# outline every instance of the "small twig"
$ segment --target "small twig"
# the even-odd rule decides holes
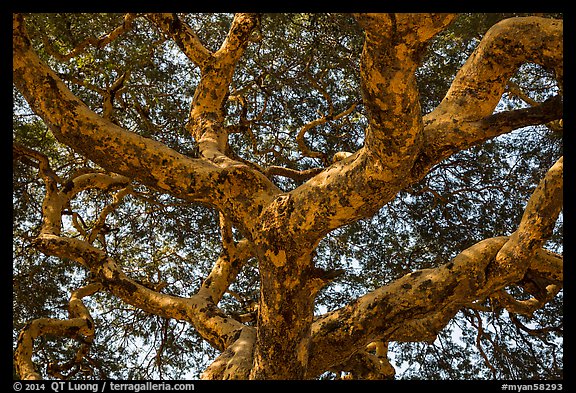
[[[323,116],[304,125],[300,130],[296,138],[297,143],[300,150],[304,156],[312,158],[319,158],[326,162],[327,160],[326,154],[316,151],[311,150],[306,144],[304,139],[304,135],[311,129],[319,125],[327,123],[329,121],[333,121],[338,120],[348,115],[354,111],[358,103],[353,103],[349,108],[343,111],[337,115],[333,117],[331,115],[327,115]]]
[[[551,332],[561,332],[564,330],[559,327],[548,327],[536,329],[531,329],[526,326],[518,319],[517,315],[513,313],[509,313],[510,319],[516,327],[517,327],[521,330],[533,336],[539,336]]]
[[[121,35],[132,29],[133,21],[138,15],[134,13],[127,13],[124,17],[122,24],[117,27],[109,33],[103,35],[97,38],[95,37],[90,37],[86,39],[79,44],[67,54],[63,54],[57,51],[52,45],[46,35],[42,35],[42,41],[47,52],[59,61],[66,62],[84,52],[85,52],[88,47],[91,46],[101,49],[115,40]]]
[[[104,94],[104,100],[102,105],[103,109],[103,113],[102,116],[107,119],[111,120],[113,111],[113,104],[116,97],[117,92],[123,87],[126,80],[129,76],[129,71],[126,71],[115,80],[109,88],[107,88]]]
[[[482,323],[482,319],[481,316],[477,310],[473,310],[478,322],[477,329],[478,331],[476,339],[476,346],[480,352],[480,353],[483,358],[485,363],[490,369],[492,373],[494,379],[496,379],[497,371],[494,367],[490,362],[486,354],[482,348],[481,339],[484,334]]]
[[[92,244],[98,237],[104,248],[105,246],[104,235],[111,230],[106,227],[105,221],[107,216],[118,207],[122,200],[125,196],[132,193],[133,189],[131,185],[128,186],[115,193],[113,197],[113,202],[105,207],[100,214],[87,240],[89,244]]]

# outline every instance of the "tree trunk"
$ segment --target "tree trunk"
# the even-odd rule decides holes
[[[238,14],[220,51],[210,52],[170,14],[149,17],[172,37],[203,73],[194,97],[187,128],[197,141],[202,158],[192,159],[162,144],[129,131],[90,110],[35,53],[26,34],[23,16],[14,15],[13,74],[15,84],[33,109],[44,120],[57,140],[112,172],[122,175],[91,177],[89,186],[79,176],[60,188],[43,161],[40,168],[47,184],[42,230],[34,245],[48,255],[71,258],[92,272],[106,291],[147,312],[191,323],[207,342],[223,352],[202,376],[206,378],[310,379],[340,364],[362,375],[391,376],[388,365],[379,358],[385,357],[384,342],[433,339],[460,308],[496,295],[504,300],[503,287],[521,280],[529,269],[552,276],[538,262],[544,241],[549,237],[562,205],[562,159],[555,165],[533,195],[518,230],[510,236],[483,240],[444,265],[411,273],[313,321],[316,293],[337,274],[314,266],[314,251],[325,234],[349,223],[370,216],[448,156],[517,127],[561,118],[561,99],[551,100],[528,110],[493,113],[511,75],[524,62],[531,61],[553,69],[562,80],[562,24],[533,18],[511,20],[492,29],[462,68],[440,106],[422,118],[415,74],[427,42],[455,18],[450,15],[361,14],[355,16],[367,34],[360,69],[362,94],[369,121],[364,147],[326,168],[289,193],[285,193],[260,171],[226,156],[227,134],[223,112],[235,66],[260,19],[256,15]],[[229,227],[224,253],[198,293],[185,299],[144,287],[127,276],[112,257],[85,241],[60,235],[62,209],[78,192],[90,188],[127,187],[130,179],[188,202],[208,204],[219,211]],[[236,320],[217,308],[220,299],[246,260],[256,256],[260,277],[260,296],[255,327]],[[22,337],[21,366],[24,376],[39,377],[31,371],[32,339],[46,333],[31,325]],[[235,245],[231,235],[232,224],[246,238]],[[375,358],[365,354],[367,345],[379,341]],[[559,262],[549,257],[554,275],[562,270]],[[71,312],[73,327],[86,323]],[[51,321],[55,331],[62,332],[61,322]],[[522,45],[510,45],[516,38]]]
[[[264,259],[262,263],[267,269],[261,269],[261,285],[256,346],[254,357],[254,367],[251,374],[252,379],[303,379],[307,368],[309,352],[310,332],[313,317],[315,293],[311,291],[310,280],[302,271],[295,272],[310,263],[310,255],[297,257],[290,250],[278,249],[276,254],[269,253],[269,257]]]
[[[322,285],[322,281],[314,275],[320,270],[313,267],[313,245],[301,240],[288,224],[294,207],[290,195],[280,195],[262,215],[256,235],[255,243],[258,248],[260,267],[260,298],[257,325],[257,336],[254,357],[254,366],[250,377],[254,379],[303,379],[308,365],[310,332],[313,316],[315,295]]]

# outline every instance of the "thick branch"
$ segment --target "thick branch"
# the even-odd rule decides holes
[[[485,35],[477,48],[457,74],[448,92],[438,107],[424,117],[425,129],[425,140],[423,154],[416,163],[415,170],[425,173],[427,168],[454,153],[499,135],[524,126],[547,123],[562,118],[562,98],[556,97],[531,108],[492,114],[506,88],[508,82],[521,64],[533,62],[555,72],[561,89],[563,70],[563,21],[533,17],[507,19],[492,27]]]
[[[420,63],[426,44],[432,37],[444,29],[454,20],[456,15],[434,14],[360,14],[355,17],[366,32],[365,43],[362,54],[360,72],[362,93],[369,121],[369,127],[366,137],[365,146],[381,157],[387,166],[394,167],[410,165],[420,147],[423,127],[422,123],[418,89],[416,85],[415,72]]]
[[[467,249],[449,263],[435,269],[427,269],[406,275],[390,284],[360,298],[350,305],[327,315],[313,324],[313,360],[318,361],[337,346],[344,353],[348,342],[352,352],[356,345],[378,338],[388,340],[407,339],[407,329],[410,338],[432,337],[463,305],[485,299],[505,287],[522,279],[533,263],[535,271],[540,270],[542,275],[560,278],[561,274],[553,272],[559,268],[552,255],[539,250],[550,235],[562,206],[562,157],[549,171],[532,194],[518,228],[508,239],[503,237],[485,240]],[[546,287],[546,294],[542,299],[525,302],[513,302],[507,297],[502,298],[509,307],[527,312],[549,300],[560,290],[561,282]],[[426,321],[414,325],[411,321]],[[419,325],[423,329],[413,329]]]
[[[223,169],[214,163],[199,159],[192,159],[176,152],[163,144],[130,132],[99,116],[91,110],[68,89],[49,67],[42,63],[32,49],[26,34],[22,15],[15,14],[13,20],[13,75],[15,84],[36,113],[41,116],[57,139],[106,169],[137,180],[150,187],[186,200],[207,203],[220,209],[237,224],[243,222],[247,225],[251,222],[240,218],[247,215],[256,216],[270,201],[272,196],[280,192],[265,176],[237,162],[229,162],[229,166]],[[200,109],[201,105],[195,107],[203,119],[213,123]],[[213,100],[196,98],[204,103]],[[215,89],[225,88],[220,84]],[[246,226],[239,226],[244,231]],[[233,69],[230,65],[230,76]]]
[[[358,19],[366,29],[366,40],[362,58],[362,87],[370,124],[364,148],[343,160],[337,162],[292,192],[294,211],[292,226],[308,231],[307,239],[321,237],[332,229],[372,214],[384,204],[393,199],[398,191],[419,180],[436,164],[456,152],[523,126],[546,123],[562,116],[562,98],[553,98],[535,107],[496,114],[492,113],[505,88],[507,80],[523,62],[535,61],[562,74],[562,21],[534,18],[516,18],[512,21],[505,22],[485,37],[453,84],[443,103],[420,122],[417,91],[414,86],[413,74],[418,58],[417,52],[423,48],[423,42],[414,41],[411,48],[400,33],[419,36],[418,29],[412,33],[407,27],[414,16],[406,15],[399,18],[383,15],[359,15]],[[420,37],[427,37],[450,21],[450,17],[431,18],[431,27]],[[392,34],[393,26],[397,26],[396,33]],[[476,87],[482,92],[477,94]]]
[[[146,15],[146,18],[155,24],[165,33],[175,41],[178,46],[182,51],[194,64],[203,69],[207,63],[211,58],[213,54],[203,45],[196,34],[189,25],[181,21],[175,13],[152,13]]]
[[[562,119],[563,113],[563,97],[555,96],[536,106],[491,114],[479,120],[470,121],[457,118],[457,115],[446,115],[439,118],[434,118],[434,112],[425,117],[424,148],[414,167],[414,173],[426,173],[427,169],[458,151],[464,150],[493,138],[523,127],[549,123],[551,121]]]
[[[14,82],[36,113],[42,117],[58,140],[72,147],[79,152],[105,168],[140,180],[147,185],[173,192],[191,194],[197,193],[201,180],[196,183],[195,175],[206,179],[217,172],[213,165],[185,157],[159,143],[125,130],[102,118],[88,108],[85,104],[72,94],[62,82],[35,54],[26,35],[22,15],[14,15],[13,52],[13,70]]]
[[[244,265],[253,255],[252,245],[248,240],[244,239],[236,244],[232,244],[228,249],[224,250],[216,262],[207,278],[203,282],[201,288],[197,294],[209,298],[214,304],[218,304],[224,294],[227,290],[231,283],[235,281],[236,277]]]
[[[231,160],[224,156],[228,137],[227,129],[223,126],[224,120],[224,109],[236,64],[240,58],[248,44],[250,36],[254,28],[258,25],[260,20],[256,14],[236,14],[229,32],[221,47],[212,57],[209,63],[203,66],[201,80],[195,91],[190,112],[190,120],[187,126],[188,131],[195,137],[202,156],[216,162],[227,163]]]
[[[562,84],[563,66],[563,24],[562,20],[534,17],[506,19],[495,25],[486,33],[478,47],[459,71],[449,90],[440,105],[430,114],[430,118],[437,118],[449,112],[453,117],[478,120],[491,115],[506,88],[507,82],[521,64],[529,62],[535,63],[555,72],[560,85]]]
[[[531,317],[534,312],[542,307],[556,296],[562,287],[554,284],[546,286],[546,293],[544,297],[539,299],[532,297],[526,300],[518,300],[504,290],[502,290],[491,297],[494,299],[510,313],[519,314]]]
[[[464,251],[450,262],[435,269],[426,269],[411,273],[385,286],[359,298],[348,306],[327,314],[314,322],[312,329],[312,339],[308,377],[312,377],[341,362],[363,346],[376,339],[382,339],[386,341],[422,341],[433,342],[437,334],[453,317],[462,308],[477,301],[482,301],[486,296],[483,288],[488,284],[485,271],[498,252],[508,240],[505,236],[482,241]]]
[[[537,252],[551,235],[555,224],[563,205],[563,156],[550,169],[534,191],[528,202],[518,228],[510,237],[509,241],[498,253],[489,273],[490,277],[493,278],[494,286],[501,286],[503,282],[520,279],[525,273],[529,267],[529,262],[533,259]]]
[[[246,328],[241,333],[237,340],[224,351],[218,357],[201,375],[201,379],[214,380],[248,379],[253,365],[253,354],[256,337],[256,333],[254,329]]]
[[[408,274],[386,286],[382,287],[359,298],[348,306],[330,313],[314,322],[312,332],[311,356],[308,374],[313,376],[331,366],[330,362],[345,359],[358,349],[377,339],[389,340],[410,321],[422,319],[429,314],[444,309],[449,303],[463,304],[474,299],[477,291],[484,284],[486,267],[508,238],[495,238],[482,241],[464,251],[450,262],[435,269],[426,269]],[[338,358],[334,356],[335,348],[338,348]]]
[[[441,15],[356,15],[367,33],[361,60],[361,84],[365,106],[368,112],[369,124],[364,147],[354,154],[340,160],[292,192],[293,212],[287,227],[296,229],[302,234],[302,240],[307,246],[316,242],[331,230],[361,218],[371,216],[409,183],[407,174],[421,147],[423,127],[414,73],[420,62],[421,51],[432,36],[446,27],[453,17]],[[392,25],[396,26],[396,34],[391,34]],[[307,129],[303,127],[301,138]]]
[[[230,231],[225,228],[230,225],[224,225],[223,235],[228,257],[234,258],[229,262],[223,261],[216,266],[211,276],[212,285],[204,284],[199,294],[187,299],[161,293],[145,286],[127,277],[112,258],[103,250],[96,248],[91,244],[104,226],[106,217],[121,201],[123,197],[132,191],[131,187],[126,187],[115,194],[113,202],[103,209],[91,233],[85,241],[59,236],[62,210],[78,192],[90,188],[99,188],[108,190],[115,187],[126,186],[130,180],[125,177],[100,173],[80,173],[64,184],[61,191],[54,185],[53,190],[45,195],[44,206],[51,206],[48,219],[45,214],[42,230],[34,245],[46,254],[74,260],[90,270],[93,275],[106,289],[126,302],[151,313],[165,317],[188,321],[196,327],[200,334],[217,348],[222,350],[235,341],[243,325],[224,315],[215,305],[238,272],[243,262],[249,258],[251,250],[246,240],[237,245],[233,243]],[[49,168],[48,160],[41,160],[43,167]],[[39,159],[46,158],[40,155]]]
[[[562,206],[563,196],[562,157],[552,167],[536,188],[529,200],[518,228],[509,238],[503,237],[484,240],[462,252],[449,263],[435,269],[427,269],[409,274],[360,298],[355,302],[341,309],[330,313],[314,323],[312,337],[311,370],[316,370],[316,362],[322,363],[324,358],[330,358],[327,353],[338,347],[343,356],[352,353],[357,346],[377,338],[386,340],[434,338],[437,331],[443,327],[462,306],[476,302],[498,293],[507,285],[518,282],[529,272],[551,283],[545,287],[546,293],[539,299],[531,300],[526,303],[515,303],[504,297],[506,304],[515,310],[531,310],[549,300],[558,292],[561,286],[561,265],[554,255],[541,250],[542,245],[550,236]],[[323,370],[330,365],[322,364]]]
[[[90,245],[86,242],[76,239],[50,235],[41,235],[34,241],[34,245],[45,254],[73,260],[89,269],[97,280],[102,283],[104,288],[127,303],[139,308],[146,312],[166,318],[173,318],[191,323],[197,330],[199,334],[217,349],[223,350],[233,343],[245,326],[224,314],[210,299],[201,295],[195,295],[189,298],[183,298],[155,291],[142,285],[126,276],[116,262],[103,251]]]

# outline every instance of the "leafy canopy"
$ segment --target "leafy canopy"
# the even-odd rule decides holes
[[[562,152],[562,136],[541,125],[519,130],[456,154],[435,167],[421,182],[405,190],[373,217],[331,232],[317,248],[317,265],[329,269],[345,269],[345,273],[318,295],[316,306],[319,313],[336,308],[415,269],[439,266],[462,250],[484,238],[510,234],[516,227],[531,191]],[[261,26],[236,69],[226,110],[226,121],[233,131],[228,144],[233,154],[264,169],[280,166],[300,171],[325,166],[336,151],[355,151],[362,146],[366,121],[359,90],[359,60],[364,33],[351,16],[336,14],[263,14]],[[201,74],[181,53],[176,45],[144,18],[135,18],[133,28],[118,39],[100,48],[88,45],[84,51],[66,61],[58,60],[90,37],[98,38],[122,24],[123,14],[29,14],[29,35],[44,61],[56,70],[72,91],[97,112],[103,112],[102,93],[123,75],[125,79],[114,103],[113,118],[116,123],[132,131],[161,142],[188,156],[197,155],[194,139],[185,130],[189,106]],[[503,378],[562,378],[562,295],[528,319],[503,312],[460,312],[433,343],[394,343],[388,352],[400,378],[434,379]],[[108,219],[107,251],[130,276],[151,284],[166,283],[174,295],[188,296],[196,292],[221,250],[218,213],[204,206],[194,206],[140,185]],[[87,302],[97,325],[96,339],[82,369],[74,370],[73,378],[195,378],[218,355],[188,324],[143,313],[105,293],[97,293]],[[13,161],[13,341],[26,322],[39,317],[65,318],[68,293],[89,280],[87,272],[73,262],[45,256],[30,247],[30,240],[39,232],[44,185],[34,168],[22,160]],[[489,27],[512,14],[463,14],[430,45],[417,75],[423,111],[429,113],[440,101],[454,76]],[[44,153],[61,179],[96,165],[56,141],[42,121],[30,111],[22,97],[14,89],[13,141]],[[243,314],[258,300],[257,262],[249,261],[220,304],[226,312]],[[193,28],[207,48],[215,51],[226,37],[233,14],[183,14],[178,16]],[[554,79],[538,66],[527,64],[520,69],[512,81],[534,101],[541,102],[555,93]],[[67,339],[44,339],[37,343],[36,363],[45,365],[55,361],[62,363],[74,356],[75,344]],[[112,197],[99,190],[81,193],[72,203],[88,228]],[[305,145],[318,156],[303,154],[296,137],[303,126],[326,114],[339,114],[355,105],[350,114],[309,129],[304,135]],[[518,108],[529,104],[512,91],[501,100],[501,108]],[[562,219],[547,247],[562,253]],[[293,189],[301,180],[275,176],[276,185],[286,190]]]

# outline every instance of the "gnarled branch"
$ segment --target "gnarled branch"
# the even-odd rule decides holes
[[[83,342],[75,358],[74,362],[79,362],[86,353],[87,349],[93,340],[95,328],[94,323],[87,308],[82,301],[82,298],[92,295],[101,289],[101,284],[97,283],[91,283],[72,292],[69,302],[69,319],[64,320],[49,318],[44,318],[36,319],[26,325],[19,334],[17,345],[14,355],[14,361],[17,372],[21,379],[25,380],[34,379],[43,379],[41,375],[36,369],[33,363],[32,358],[33,348],[35,339],[48,334],[53,335],[73,338]]]
[[[151,13],[146,15],[146,18],[151,21],[161,29],[165,33],[174,40],[183,53],[195,64],[202,69],[209,61],[213,54],[201,42],[199,38],[189,25],[181,21],[175,13]]]
[[[150,187],[188,201],[206,203],[216,207],[237,222],[243,222],[249,227],[249,220],[243,220],[242,216],[255,216],[281,191],[262,174],[245,165],[222,156],[224,169],[213,162],[201,159],[192,159],[169,148],[163,144],[124,129],[96,114],[71,92],[51,69],[41,61],[33,50],[26,34],[23,15],[15,14],[13,18],[13,69],[14,83],[37,114],[42,117],[56,138],[104,168],[136,180]],[[238,44],[238,40],[232,38],[219,57],[220,65],[226,68],[225,76],[215,71],[196,91],[197,95],[194,101],[193,108],[199,119],[213,131],[218,129],[218,122],[209,114],[217,103],[222,103],[233,71],[234,60],[239,54],[231,52]],[[239,15],[231,30],[247,40],[249,35],[245,30],[256,23],[256,17]],[[211,144],[212,137],[220,138],[219,130],[214,134],[201,127],[200,141],[204,138],[208,150],[215,148],[218,156],[218,146]],[[218,90],[215,99],[208,93],[212,89]]]
[[[546,296],[539,300],[519,302],[504,296],[501,290],[508,285],[519,283],[531,266],[544,272],[550,269],[547,277],[561,277],[561,273],[552,272],[557,269],[561,271],[561,264],[556,264],[553,257],[541,249],[545,241],[549,238],[562,206],[562,157],[552,167],[536,188],[529,200],[518,228],[511,236],[486,239],[463,251],[450,262],[437,268],[412,272],[393,282],[361,297],[347,306],[329,313],[315,321],[312,327],[311,356],[309,376],[332,366],[323,362],[323,358],[334,359],[334,356],[323,356],[327,352],[333,352],[336,346],[343,359],[355,352],[359,343],[367,343],[377,337],[386,341],[403,340],[416,341],[424,339],[433,340],[437,332],[463,307],[476,301],[482,301],[491,296],[498,296],[510,307],[517,311],[531,309],[536,301],[543,302],[551,300],[561,287],[561,283],[557,282],[546,288]]]

